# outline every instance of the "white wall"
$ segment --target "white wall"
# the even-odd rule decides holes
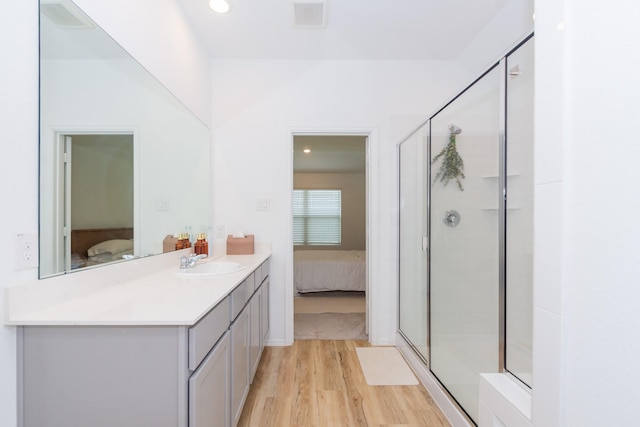
[[[14,244],[15,234],[21,232],[36,232],[38,225],[37,206],[38,170],[37,166],[38,110],[37,102],[38,96],[37,76],[38,70],[38,19],[37,2],[12,2],[0,16],[0,57],[4,58],[0,73],[0,125],[3,135],[0,141],[4,155],[3,166],[0,170],[0,199],[2,203],[2,220],[0,224],[0,239],[6,244],[0,245],[0,289],[13,282],[35,279],[36,270],[17,272],[14,268]],[[16,329],[2,325],[0,329],[0,411],[0,426],[16,426]],[[4,318],[4,292],[0,296],[0,312]]]
[[[567,0],[566,7],[571,14],[566,19],[566,114],[564,150],[567,156],[564,160],[564,204],[566,215],[564,223],[564,255],[566,259],[563,286],[566,315],[566,373],[567,425],[632,425],[638,422],[637,404],[640,397],[640,330],[637,326],[640,322],[640,198],[638,194],[640,186],[640,145],[636,134],[638,130],[638,103],[640,99],[640,53],[638,49],[640,6],[638,2],[615,0],[606,3],[590,0]]]
[[[2,203],[2,220],[0,224],[0,237],[4,243],[0,248],[0,290],[12,284],[34,280],[38,277],[36,269],[14,271],[14,246],[15,234],[23,232],[37,232],[38,226],[38,11],[36,1],[14,1],[6,4],[0,19],[0,57],[5,59],[0,70],[0,128],[3,132],[1,140],[5,160],[0,171],[0,199]],[[163,77],[166,85],[174,89],[186,104],[194,111],[198,110],[203,120],[208,120],[209,93],[204,89],[209,85],[208,60],[197,44],[191,45],[193,39],[186,36],[188,28],[184,28],[184,35],[173,49],[158,50],[157,40],[167,37],[167,27],[174,23],[179,29],[185,21],[179,10],[168,6],[177,4],[172,0],[164,0],[163,5],[174,12],[162,15],[165,21],[145,22],[144,26],[137,24],[138,20],[145,20],[148,14],[144,9],[129,10],[127,1],[117,2],[122,8],[116,9],[113,2],[94,2],[106,9],[113,9],[109,16],[122,27],[121,42],[126,48],[128,43],[136,45],[145,52],[144,58],[138,58],[144,63],[162,63]],[[2,325],[0,331],[0,426],[16,426],[16,328]],[[193,69],[205,74],[205,78],[184,78],[183,69]],[[0,316],[4,318],[4,293],[0,291]],[[126,10],[127,19],[122,19],[122,10]],[[99,14],[93,17],[102,25]],[[154,6],[160,3],[153,1]]]
[[[71,229],[107,227],[133,227],[133,200],[134,196],[133,181],[134,177],[133,152],[133,139],[131,135],[120,135],[104,136],[88,135],[73,137],[73,172],[71,176],[72,197],[71,201],[73,214],[71,220]]]
[[[534,354],[533,424],[537,426],[637,425],[637,403],[640,396],[640,327],[640,290],[638,286],[640,274],[640,201],[638,197],[640,152],[637,134],[638,101],[640,97],[640,52],[637,48],[640,30],[637,24],[640,6],[637,2],[614,0],[605,3],[594,0],[536,0],[536,172]]]
[[[513,46],[500,41],[509,41],[513,43],[523,39],[530,34],[533,24],[534,0],[508,0],[503,8],[477,35],[457,56],[456,61],[460,64],[476,72],[488,68],[507,53]]]
[[[210,62],[205,48],[191,27],[177,0],[112,0],[108,1],[98,0],[74,0],[76,4],[110,35],[130,54],[158,79],[207,125],[210,119],[210,92],[211,82],[209,72]]]
[[[355,128],[372,131],[369,171],[371,175],[371,222],[370,251],[373,273],[370,278],[375,315],[370,336],[373,342],[390,343],[395,339],[397,311],[397,163],[396,144],[450,96],[470,81],[471,75],[453,64],[444,62],[288,61],[214,61],[212,66],[213,92],[214,197],[213,201],[214,225],[225,225],[228,230],[245,229],[255,234],[258,241],[272,241],[272,304],[271,343],[284,344],[292,340],[292,262],[291,241],[292,133],[299,130],[342,131]],[[258,197],[271,199],[271,211],[256,212],[255,204]]]

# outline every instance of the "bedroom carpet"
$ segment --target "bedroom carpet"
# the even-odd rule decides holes
[[[324,340],[368,340],[365,331],[365,297],[361,294],[349,295],[340,293],[334,296],[324,296],[332,293],[326,293],[325,295],[303,296],[294,298],[294,339],[299,340],[317,339]]]
[[[367,335],[365,333],[365,313],[301,313],[294,315],[294,338],[297,340],[306,340],[310,339],[321,340],[368,340]]]
[[[403,357],[395,347],[357,347],[356,352],[367,384],[372,386],[381,385],[387,386],[396,385],[417,385],[418,381]]]
[[[364,297],[342,296],[331,297],[323,296],[305,297],[298,297],[294,298],[294,312],[298,314],[301,313],[365,313],[366,303]]]

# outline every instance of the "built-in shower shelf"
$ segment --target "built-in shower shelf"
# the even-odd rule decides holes
[[[499,178],[499,175],[484,175],[480,177],[483,179],[495,179]],[[513,177],[521,175],[518,173],[510,173],[506,175],[508,176],[506,177]]]
[[[496,207],[481,207],[480,210],[489,211],[496,211],[499,209]],[[507,207],[507,211],[518,210],[522,209],[520,208],[522,207]]]

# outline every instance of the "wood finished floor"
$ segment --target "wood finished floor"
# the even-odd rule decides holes
[[[278,427],[291,426],[407,426],[436,427],[450,425],[423,386],[371,386],[367,385],[361,370],[355,348],[371,346],[367,341],[301,340],[288,347],[266,347],[248,396],[238,425],[243,427],[252,426]]]

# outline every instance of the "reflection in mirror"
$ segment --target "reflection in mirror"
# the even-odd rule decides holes
[[[163,244],[164,238],[177,232],[209,232],[209,131],[197,118],[74,4],[68,0],[61,0],[55,4],[42,0],[40,24],[40,278],[47,277],[135,257],[157,254],[174,248]]]

